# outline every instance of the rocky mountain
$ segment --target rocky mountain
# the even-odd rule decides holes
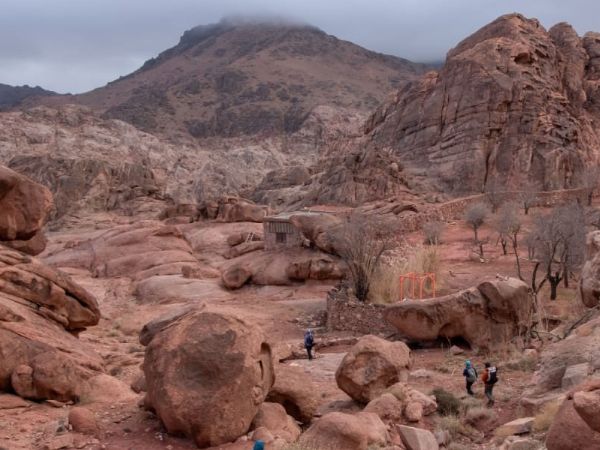
[[[582,38],[566,23],[557,24],[548,31],[536,20],[513,14],[498,18],[461,42],[448,53],[446,61],[439,71],[431,71],[395,92],[372,114],[363,127],[364,134],[335,147],[318,163],[309,180],[304,180],[302,186],[281,187],[276,183],[262,184],[256,194],[258,199],[277,198],[280,202],[293,204],[302,198],[301,203],[360,203],[395,196],[426,195],[433,197],[481,192],[491,186],[511,186],[516,189],[525,182],[532,182],[542,189],[548,190],[575,187],[581,182],[583,169],[600,161],[600,135],[597,131],[600,120],[600,33],[588,33]]]
[[[446,63],[439,72],[431,72],[401,89],[372,115],[365,126],[367,148],[371,151],[385,151],[397,157],[406,171],[421,179],[431,181],[435,188],[445,191],[459,190],[471,192],[483,191],[491,182],[516,186],[525,179],[533,180],[543,189],[558,189],[576,186],[586,165],[599,163],[600,136],[597,132],[600,119],[599,100],[600,34],[590,32],[581,39],[570,25],[561,23],[546,31],[536,19],[528,19],[518,14],[510,14],[499,18],[462,41],[448,53]]]
[[[31,87],[27,85],[21,86],[12,86],[0,83],[0,111],[8,109],[17,106],[27,99],[33,97],[58,95],[54,92],[46,90],[38,86],[34,87]]]
[[[144,131],[175,138],[193,138],[232,137],[254,135],[269,136],[293,133],[301,129],[317,106],[329,106],[343,111],[368,113],[373,110],[391,89],[399,87],[425,70],[425,66],[399,58],[376,53],[339,39],[311,26],[281,23],[224,20],[216,24],[196,27],[184,33],[178,44],[145,63],[139,70],[86,94],[56,98],[52,102],[67,102],[83,104],[103,113],[104,117],[124,120]]]

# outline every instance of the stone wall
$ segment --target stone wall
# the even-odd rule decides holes
[[[364,303],[348,298],[348,295],[338,289],[334,289],[328,294],[327,303],[327,331],[347,331],[359,334],[391,335],[396,333],[395,328],[388,324],[383,318],[384,312],[387,307],[386,305]]]
[[[468,207],[476,203],[486,201],[486,194],[478,194],[446,202],[438,205],[428,210],[401,218],[399,224],[400,230],[404,232],[411,232],[419,230],[426,223],[432,221],[449,221],[462,219],[464,213]],[[571,189],[569,190],[548,191],[537,193],[533,206],[540,207],[550,207],[566,203],[572,201],[578,201],[585,205],[586,199],[586,189]],[[520,191],[508,191],[500,194],[504,197],[503,201],[509,201],[517,199]]]

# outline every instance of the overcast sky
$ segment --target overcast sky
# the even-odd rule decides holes
[[[144,61],[176,43],[183,31],[196,25],[217,22],[224,16],[241,15],[286,17],[315,25],[327,32],[370,49],[403,57],[416,61],[430,62],[442,60],[446,52],[460,40],[501,14],[517,11],[529,17],[538,17],[547,28],[560,21],[568,21],[582,34],[591,30],[600,31],[600,0],[236,0],[0,0],[0,83],[37,85],[60,92],[81,92],[100,86],[139,67]]]

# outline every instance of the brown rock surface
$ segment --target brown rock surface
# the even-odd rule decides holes
[[[473,288],[443,297],[421,300],[408,300],[388,308],[385,313],[385,319],[403,335],[409,339],[426,341],[441,338],[463,337],[472,347],[484,349],[489,348],[511,339],[519,334],[526,326],[532,300],[526,284],[519,280],[510,278],[506,280],[496,280],[484,282]]]
[[[445,64],[439,73],[431,72],[400,91],[371,116],[366,127],[372,150],[386,148],[399,158],[407,171],[428,170],[428,176],[444,189],[463,189],[480,192],[487,183],[498,182],[509,185],[525,176],[549,189],[574,187],[587,162],[596,162],[593,150],[600,142],[592,123],[593,118],[585,101],[587,97],[584,88],[593,68],[587,65],[589,48],[593,46],[588,38],[587,52],[581,40],[570,25],[560,24],[547,31],[534,19],[528,19],[518,14],[510,14],[497,19],[461,42],[448,53]]]
[[[75,432],[92,435],[98,432],[98,427],[95,415],[92,411],[86,408],[82,407],[74,407],[69,410],[68,419],[69,423],[72,427]]]
[[[263,427],[267,429],[272,434],[274,438],[280,438],[289,443],[296,441],[301,434],[301,430],[293,418],[289,416],[283,406],[277,403],[264,402],[259,408],[257,413],[252,422],[252,426],[257,429]]]
[[[277,364],[275,367],[275,382],[267,397],[267,401],[281,404],[285,409],[288,414],[300,422],[306,424],[310,423],[320,403],[319,392],[312,379],[307,376],[303,369],[285,364]]]
[[[199,447],[223,444],[234,440],[247,432],[261,404],[265,399],[274,381],[273,365],[270,347],[265,341],[261,331],[254,325],[232,316],[206,312],[194,312],[183,316],[155,335],[148,345],[144,362],[147,390],[146,403],[153,408],[169,432],[184,434],[192,439]]]
[[[361,338],[350,350],[341,363],[336,373],[336,382],[341,389],[358,402],[367,403],[381,394],[390,386],[398,382],[407,380],[411,363],[410,349],[402,342],[391,342],[373,335],[369,335]]]
[[[365,450],[372,445],[380,446],[385,445],[389,438],[386,427],[376,414],[363,412],[353,415],[337,412],[332,412],[322,417],[309,428],[301,437],[299,443],[311,448],[345,450]]]
[[[41,229],[52,206],[52,195],[46,188],[15,172],[0,165],[0,241],[28,240],[34,237]]]
[[[588,450],[594,450],[600,447],[600,433],[592,430],[574,408],[572,396],[564,401],[555,417],[546,437],[546,446],[548,450],[569,450],[573,449]]]

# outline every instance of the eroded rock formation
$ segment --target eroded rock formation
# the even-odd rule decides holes
[[[509,341],[527,328],[531,313],[532,301],[527,284],[517,279],[510,278],[506,280],[485,281],[476,287],[443,297],[421,300],[408,300],[389,307],[384,314],[385,320],[395,327],[403,335],[410,340],[429,341],[436,339],[460,337],[466,340],[475,349],[491,349]]]

